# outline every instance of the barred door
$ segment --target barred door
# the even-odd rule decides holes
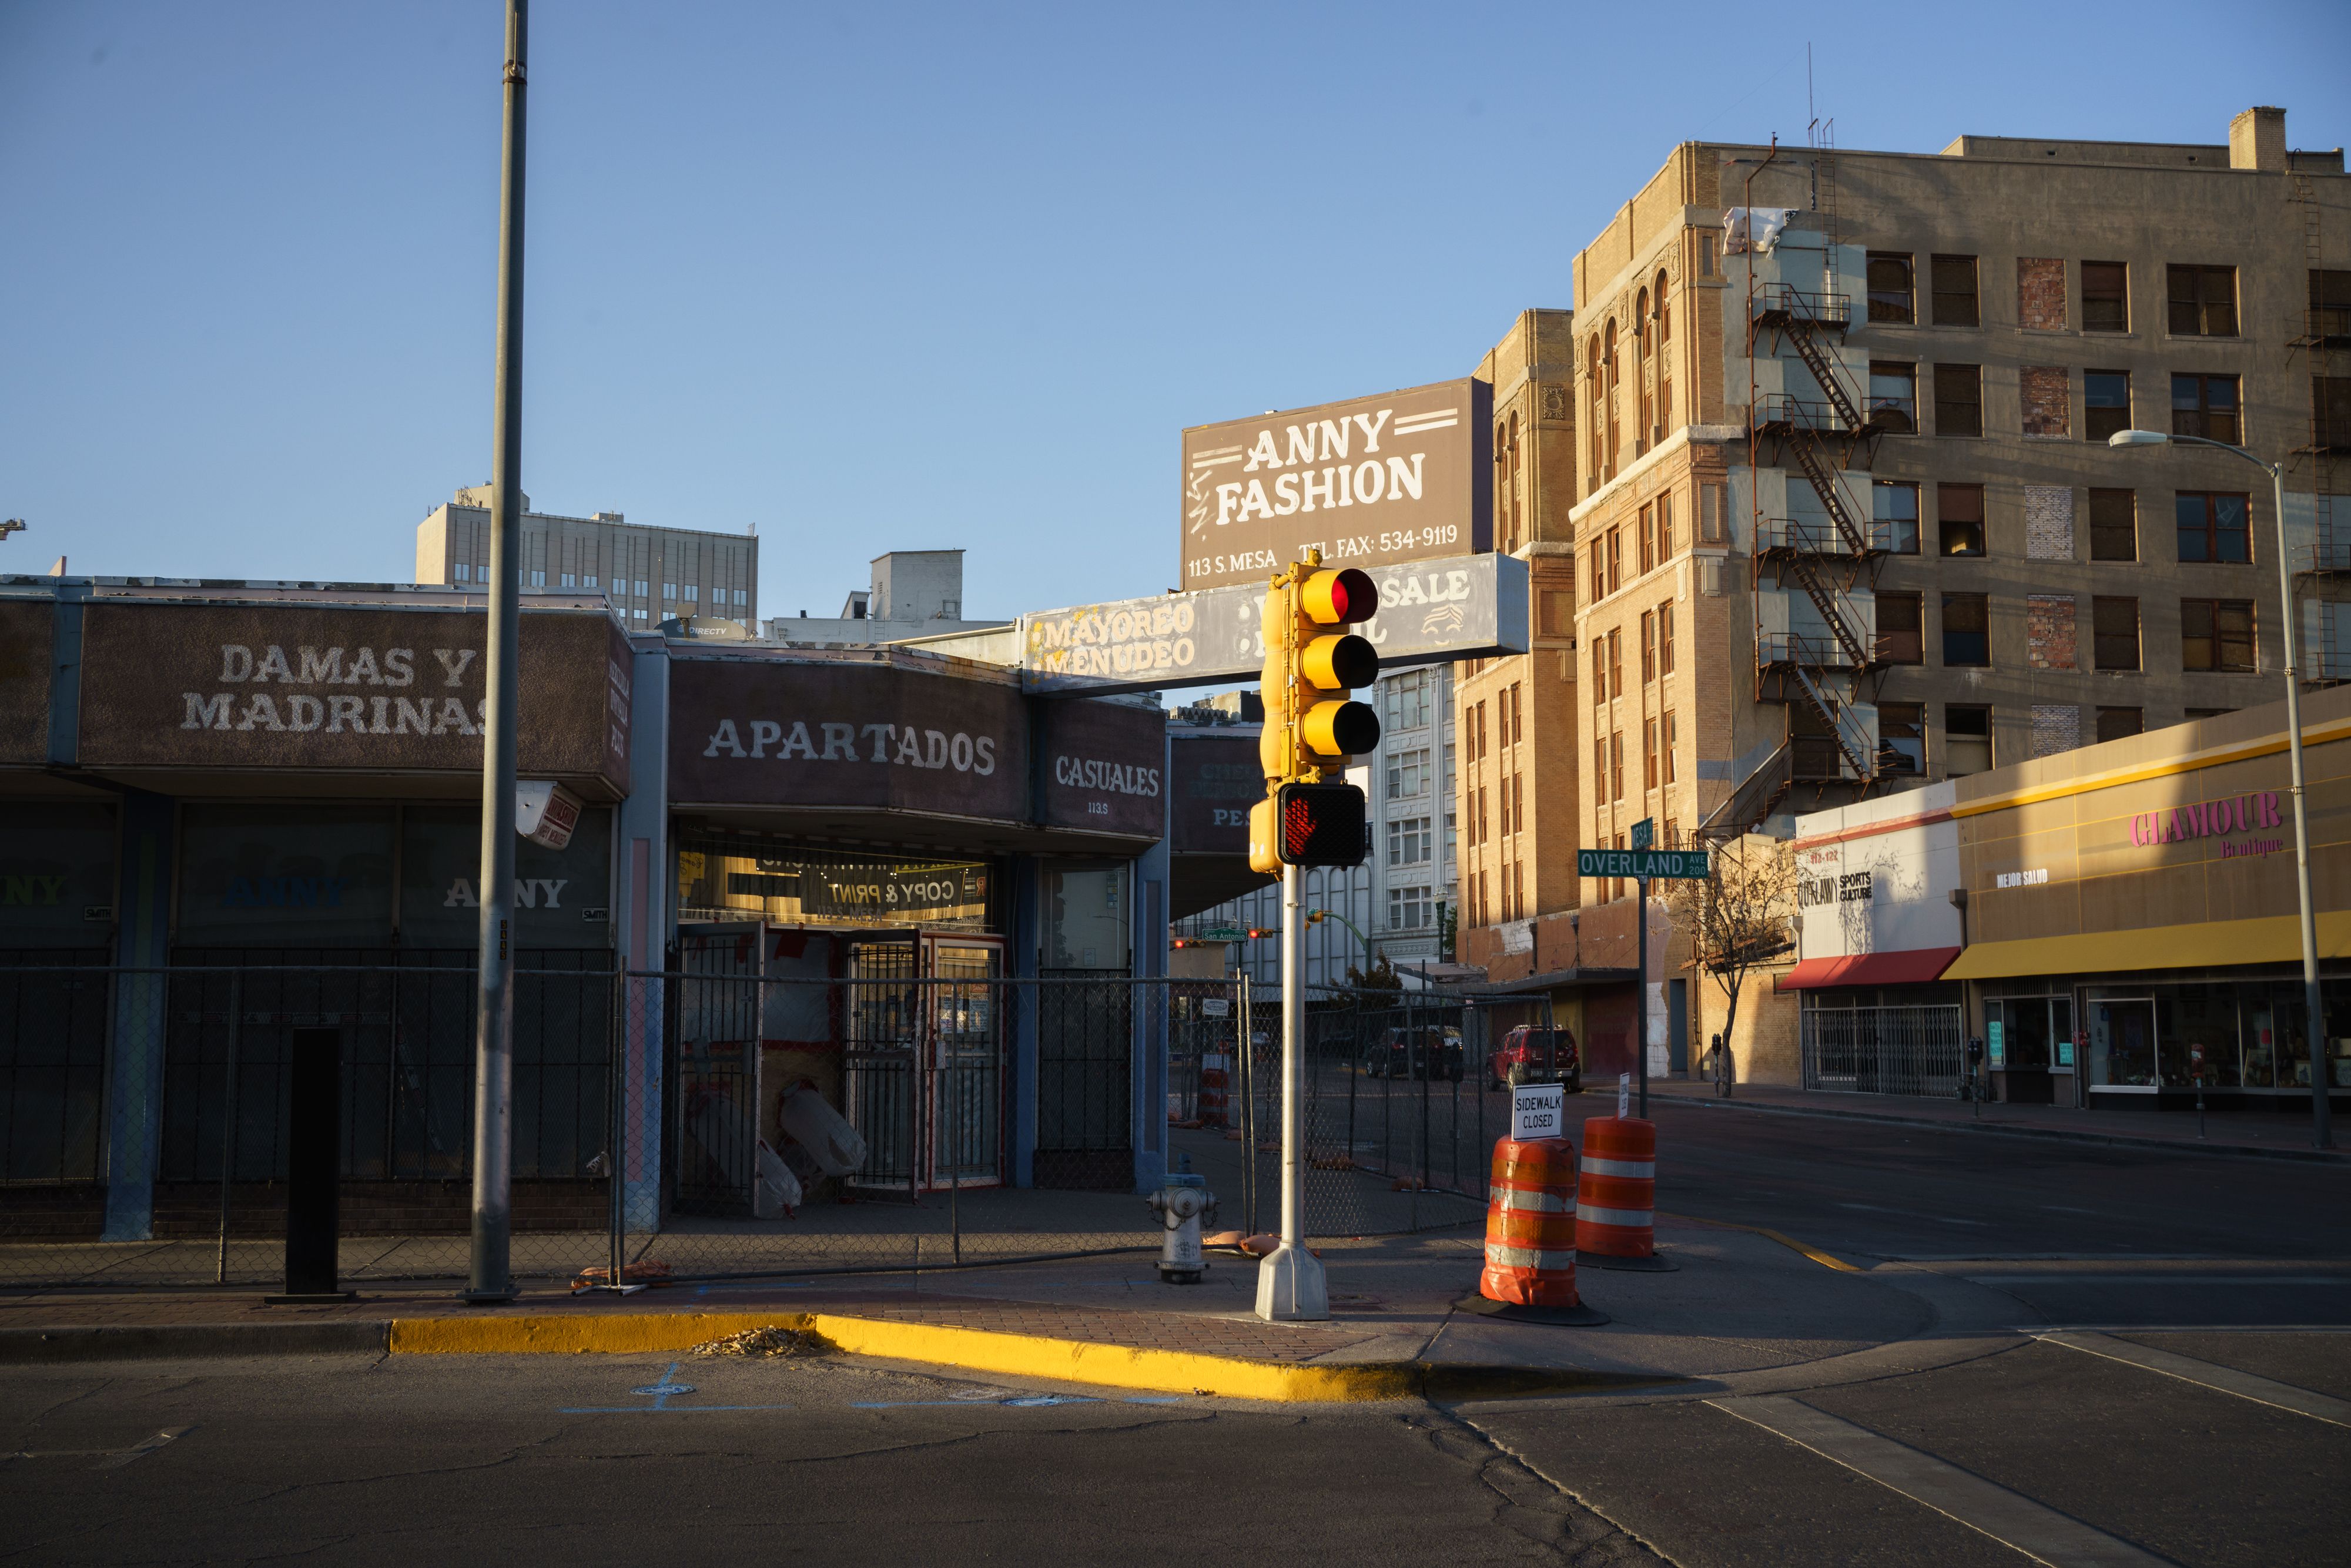
[[[996,1186],[1002,1184],[1002,1022],[999,1004],[1001,945],[994,939],[926,936],[923,944],[930,980],[929,1107],[931,1119],[925,1187]]]
[[[918,1036],[923,1024],[916,947],[912,935],[852,938],[847,945],[846,985],[842,1014],[844,1088],[848,1119],[866,1141],[868,1155],[864,1166],[849,1180],[858,1187],[893,1189],[912,1195],[918,1179],[915,1156],[919,1145],[915,1125]]]

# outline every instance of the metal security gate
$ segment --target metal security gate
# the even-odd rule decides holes
[[[1865,1093],[1939,1096],[1958,1096],[1964,1074],[1963,1013],[1958,1005],[1846,1008],[1806,1007],[1801,1013],[1802,1085],[1808,1089]]]
[[[1037,988],[1039,1051],[1037,1103],[1038,1142],[1034,1158],[1034,1180],[1039,1186],[1075,1189],[1125,1189],[1134,1180],[1132,1109],[1134,1016],[1131,984],[1123,978],[1104,978],[1091,970],[1048,973]]]
[[[676,1150],[672,1197],[678,1213],[733,1218],[751,1212],[759,1107],[760,927],[729,923],[680,933],[676,975],[667,991],[674,1012],[668,1036],[676,1041],[670,1095],[672,1147]]]

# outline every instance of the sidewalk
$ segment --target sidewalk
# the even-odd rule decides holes
[[[2324,1151],[2314,1148],[2308,1107],[2298,1113],[2232,1111],[2208,1113],[2201,1140],[2193,1112],[2082,1109],[1991,1103],[1972,1106],[1957,1099],[1808,1091],[1776,1085],[1741,1083],[1724,1100],[1709,1082],[1653,1079],[1648,1087],[1652,1098],[1713,1108],[1845,1118],[1901,1124],[2207,1153],[2319,1160],[2351,1159],[2351,1118],[2337,1117],[2336,1147]]]
[[[1254,1317],[1255,1262],[1217,1254],[1202,1286],[1163,1285],[1146,1257],[1097,1258],[937,1274],[670,1286],[636,1294],[531,1292],[507,1307],[465,1308],[448,1287],[371,1289],[355,1301],[329,1306],[264,1306],[258,1291],[47,1291],[0,1297],[0,1363],[264,1354],[672,1353],[749,1327],[811,1328],[842,1352],[978,1374],[1268,1399],[1335,1399],[1606,1391],[1797,1364],[1921,1333],[1934,1315],[1890,1281],[1824,1268],[1776,1242],[1740,1229],[1660,1219],[1660,1246],[1681,1268],[1663,1274],[1579,1270],[1581,1294],[1613,1321],[1589,1329],[1520,1323],[1455,1312],[1453,1302],[1475,1291],[1482,1239],[1474,1233],[1314,1241],[1328,1267],[1333,1315],[1327,1323],[1266,1323]]]

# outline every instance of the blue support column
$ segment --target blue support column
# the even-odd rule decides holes
[[[660,1228],[664,1115],[663,1100],[665,1001],[664,980],[628,973],[664,969],[671,931],[669,817],[666,781],[669,658],[663,638],[632,639],[636,651],[631,705],[631,793],[616,814],[615,910],[622,979],[620,1083],[624,1099],[617,1121],[624,1145],[613,1162],[622,1177],[624,1222],[631,1231],[650,1232]]]
[[[1038,1096],[1041,987],[1015,987],[1008,1088],[1012,1113],[1009,1180],[1014,1186],[1027,1188],[1034,1186],[1034,1158],[1038,1137]],[[1038,862],[1032,856],[1016,855],[1008,860],[1009,906],[1007,977],[1034,980],[1038,971],[1040,899]]]
[[[1135,977],[1158,983],[1135,987],[1134,1050],[1135,1120],[1134,1137],[1135,1191],[1146,1193],[1163,1186],[1169,1162],[1167,1155],[1168,1003],[1165,981],[1168,947],[1168,847],[1165,837],[1134,862],[1138,896],[1134,900]]]
[[[154,1186],[158,1173],[164,1065],[166,977],[162,973],[169,959],[170,897],[172,884],[174,802],[169,798],[142,791],[126,791],[121,800],[116,897],[116,976],[108,1070],[107,1208],[102,1240],[136,1241],[152,1239]]]

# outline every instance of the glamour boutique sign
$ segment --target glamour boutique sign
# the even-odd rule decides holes
[[[1183,434],[1181,582],[1187,590],[1260,579],[1318,547],[1330,565],[1364,567],[1490,549],[1491,384],[1467,379],[1186,430]]]
[[[2135,815],[2131,820],[2130,835],[2133,845],[2147,846],[2221,836],[2220,858],[2266,855],[2284,849],[2284,839],[2257,837],[2261,831],[2283,827],[2277,793],[2262,791]],[[2245,832],[2255,836],[2231,841],[2223,836]]]

